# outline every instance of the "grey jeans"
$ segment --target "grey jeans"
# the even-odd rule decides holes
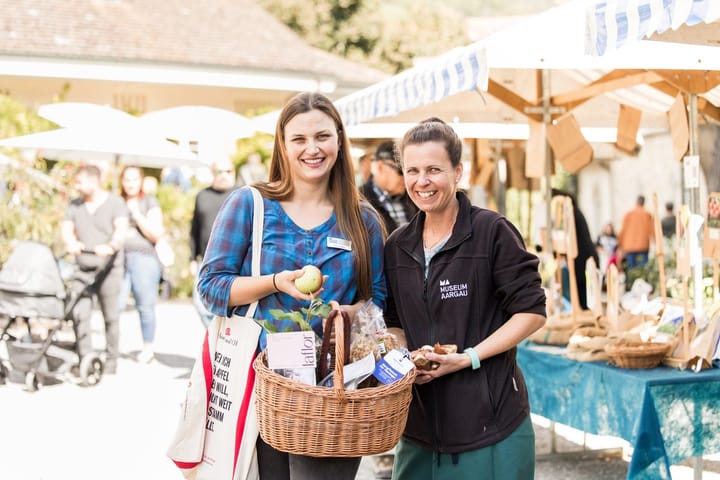
[[[330,457],[311,457],[284,453],[273,448],[259,437],[256,443],[260,476],[260,480],[354,480],[360,465],[361,458],[357,457],[340,458]]]
[[[119,352],[119,326],[118,293],[122,285],[123,277],[123,268],[113,267],[99,287],[97,293],[100,308],[104,317],[107,358],[107,364],[111,366],[116,363]],[[77,341],[78,351],[81,357],[92,352],[91,333],[91,321],[93,301],[92,297],[85,297],[80,299],[73,310],[73,322]],[[83,289],[87,281],[78,280],[73,283],[73,293]]]

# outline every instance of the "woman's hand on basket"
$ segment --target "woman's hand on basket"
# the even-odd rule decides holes
[[[429,382],[436,378],[464,369],[470,366],[471,362],[467,354],[461,353],[439,354],[428,352],[424,354],[428,361],[437,363],[437,368],[430,370],[424,370],[416,369],[417,373],[415,383],[420,384],[424,384]]]

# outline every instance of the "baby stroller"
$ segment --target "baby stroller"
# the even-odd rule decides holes
[[[4,383],[10,374],[16,373],[24,377],[26,388],[34,392],[46,379],[69,380],[87,386],[95,385],[101,380],[104,366],[102,359],[95,352],[80,358],[74,333],[68,338],[66,327],[73,323],[73,311],[80,299],[91,296],[112,267],[114,256],[102,261],[96,271],[82,272],[71,264],[55,258],[49,246],[38,241],[20,241],[0,271],[0,318],[5,317],[6,322],[0,334],[0,340],[6,343],[7,359],[0,359],[0,383]],[[73,279],[80,279],[82,287],[74,290],[70,285]],[[19,335],[16,331],[25,324],[27,334]],[[38,334],[44,328],[46,333]],[[11,333],[12,325],[16,329]]]

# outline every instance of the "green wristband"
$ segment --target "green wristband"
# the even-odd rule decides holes
[[[470,357],[471,361],[472,369],[475,370],[479,369],[481,366],[481,362],[477,353],[474,349],[475,348],[466,348],[463,353],[467,354]]]

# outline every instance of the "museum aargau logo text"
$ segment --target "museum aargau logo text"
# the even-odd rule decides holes
[[[440,291],[442,300],[450,298],[463,297],[468,296],[468,288],[467,283],[454,284],[450,284],[450,281],[446,279],[447,280],[440,280]]]

